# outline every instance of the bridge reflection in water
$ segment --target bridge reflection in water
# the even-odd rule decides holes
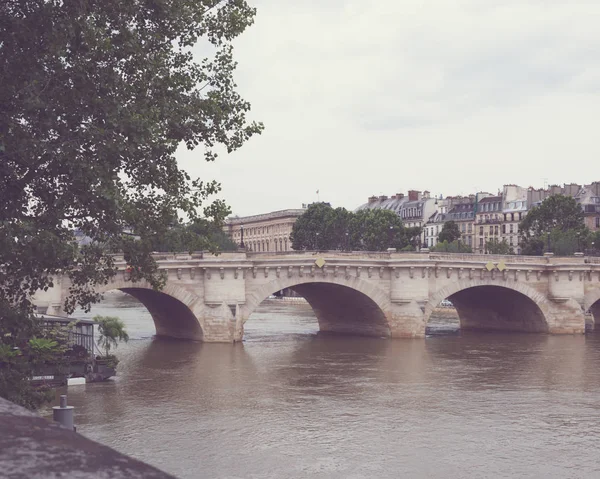
[[[389,341],[384,339],[318,334],[318,323],[309,306],[264,302],[248,320],[243,343],[232,345],[150,338],[155,328],[145,308],[123,295],[112,294],[90,314],[106,314],[122,316],[133,339],[115,350],[121,361],[116,381],[69,389],[69,402],[76,406],[79,432],[183,478],[208,477],[255,477],[278,478],[317,477],[397,478],[400,472],[406,477],[595,477],[597,470],[596,454],[600,433],[600,335],[564,336],[467,331],[453,337],[434,336],[422,341]]]

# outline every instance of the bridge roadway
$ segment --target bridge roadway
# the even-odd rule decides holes
[[[245,323],[260,303],[271,294],[289,287],[306,299],[313,308],[322,331],[397,338],[423,338],[428,320],[434,308],[446,297],[456,306],[462,328],[564,334],[580,334],[585,332],[584,312],[590,310],[596,320],[600,320],[600,262],[598,258],[578,257],[540,257],[431,253],[378,253],[326,251],[328,252],[226,253],[219,255],[156,255],[159,266],[167,275],[167,283],[163,291],[155,291],[146,282],[131,283],[123,258],[117,257],[119,272],[109,284],[97,288],[99,292],[121,290],[135,297],[145,305],[154,319],[157,335],[211,342],[233,342],[242,340]],[[36,295],[35,303],[49,314],[61,314],[69,279],[56,277],[54,288]]]

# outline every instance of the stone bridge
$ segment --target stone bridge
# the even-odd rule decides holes
[[[163,291],[155,291],[147,283],[131,283],[124,260],[117,258],[120,273],[98,291],[120,290],[133,296],[145,305],[154,319],[157,335],[212,342],[232,342],[242,340],[245,322],[262,301],[280,290],[291,288],[306,299],[315,312],[321,331],[396,338],[424,338],[428,320],[434,308],[447,297],[456,307],[462,328],[559,334],[580,334],[585,332],[584,312],[590,310],[596,319],[600,319],[600,262],[598,258],[576,257],[568,258],[425,253],[304,252],[256,253],[236,252],[214,256],[205,254],[183,255],[156,255],[159,266],[167,275],[167,283]],[[35,301],[40,310],[47,309],[48,314],[60,314],[69,285],[67,279],[61,278],[53,289],[36,295]]]

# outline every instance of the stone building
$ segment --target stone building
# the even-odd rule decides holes
[[[475,195],[471,195],[467,197],[460,196],[441,198],[436,200],[437,210],[429,219],[425,226],[425,244],[430,248],[436,245],[438,241],[438,236],[447,220],[456,222],[461,232],[461,241],[467,245],[472,246],[473,242],[473,231]]]
[[[504,240],[512,249],[514,253],[520,254],[521,252],[519,237],[519,223],[526,215],[533,196],[537,195],[536,190],[526,188],[515,185],[504,185],[502,197],[503,199],[502,216],[503,222],[501,226],[501,230],[500,241]]]
[[[470,195],[467,197],[458,197],[454,203],[452,208],[447,215],[447,221],[454,221],[458,226],[461,233],[461,242],[469,247],[474,248],[475,241],[474,238],[475,206],[475,195]]]
[[[491,240],[495,239],[501,241],[501,224],[503,223],[502,202],[502,194],[495,196],[489,196],[479,199],[479,194],[476,200],[475,223],[475,244],[474,251],[482,254],[487,252],[486,243]]]
[[[306,210],[305,206],[301,209],[291,209],[276,211],[268,213],[243,217],[231,217],[226,220],[224,230],[235,242],[241,246],[242,240],[242,229],[243,231],[243,242],[246,249],[250,251],[261,252],[280,252],[292,250],[290,239],[289,240],[293,225],[299,216],[301,216]]]
[[[584,218],[586,226],[592,231],[596,231],[600,229],[600,182],[594,182],[589,185],[582,186],[575,197],[576,201],[580,204],[584,212]]]

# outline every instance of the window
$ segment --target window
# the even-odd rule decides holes
[[[480,238],[480,240],[479,245],[481,249],[483,246],[483,238]]]
[[[470,222],[468,225],[468,233],[472,233],[472,225]]]
[[[499,234],[499,229],[497,225],[496,225],[494,229],[494,234],[497,235]]]
[[[514,227],[513,224],[510,224],[509,228],[511,235],[514,231]]]
[[[596,228],[600,228],[600,217],[596,217],[595,220],[595,226]]]
[[[506,226],[504,223],[502,226],[502,233],[505,234],[506,232]],[[511,226],[512,228],[512,225]]]
[[[511,245],[513,245],[513,238],[511,235],[509,238],[509,245],[513,246]]]
[[[483,226],[480,226],[479,234],[482,235],[484,234],[483,229],[484,229]]]

